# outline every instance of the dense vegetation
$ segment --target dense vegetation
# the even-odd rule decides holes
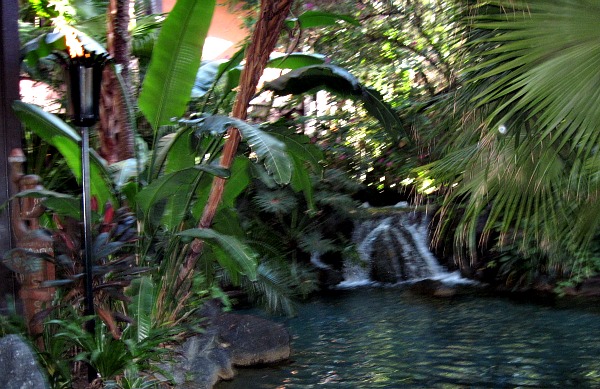
[[[597,24],[600,7],[591,0],[513,1],[419,0],[294,2],[284,24],[266,34],[278,38],[275,48],[285,56],[268,59],[252,44],[266,36],[255,34],[231,60],[200,66],[200,52],[211,18],[214,1],[180,0],[167,18],[153,14],[149,3],[134,0],[134,18],[122,10],[109,22],[108,37],[130,26],[123,39],[107,39],[106,13],[117,1],[22,0],[23,75],[49,84],[64,101],[62,72],[56,62],[65,40],[50,33],[58,25],[69,25],[104,45],[120,62],[104,71],[113,83],[103,91],[104,114],[95,141],[101,157],[93,156],[92,191],[99,205],[95,209],[96,290],[96,304],[101,320],[95,337],[82,330],[81,260],[71,224],[78,219],[78,136],[61,110],[54,115],[26,103],[15,103],[15,110],[27,128],[28,171],[42,176],[46,190],[27,194],[46,197],[43,225],[54,232],[60,277],[56,303],[35,320],[45,320],[43,357],[55,387],[69,386],[72,379],[68,356],[74,344],[82,351],[75,359],[93,364],[105,381],[153,380],[151,362],[166,350],[158,345],[178,341],[194,330],[199,321],[193,314],[207,298],[220,297],[227,306],[234,289],[271,309],[292,313],[294,298],[314,292],[319,284],[309,260],[314,251],[334,257],[354,255],[347,227],[352,224],[350,212],[365,200],[374,205],[392,205],[401,200],[437,206],[433,227],[435,248],[467,275],[514,288],[576,284],[598,273],[599,168],[597,124],[600,120],[597,72],[599,50]],[[255,85],[239,74],[261,73],[263,66],[294,70],[267,84],[255,100]],[[250,1],[230,5],[250,9],[248,26],[260,31],[258,4]],[[104,365],[112,349],[121,354],[120,365]],[[215,182],[226,183],[221,197],[214,199]],[[244,144],[233,144],[232,127],[241,133]],[[114,131],[123,142],[111,141]],[[16,251],[5,256],[14,261]]]

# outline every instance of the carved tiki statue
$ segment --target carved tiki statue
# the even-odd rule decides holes
[[[22,301],[24,314],[31,334],[36,335],[42,332],[42,326],[41,321],[32,321],[36,313],[40,312],[53,298],[55,288],[45,287],[42,282],[55,279],[55,267],[53,263],[43,259],[39,254],[53,255],[53,245],[51,235],[45,230],[40,228],[39,217],[43,214],[44,210],[42,199],[33,197],[13,198],[11,205],[11,222],[16,243],[16,249],[10,259],[11,263],[10,268],[17,272],[21,284],[19,295]],[[21,149],[13,149],[8,157],[11,171],[11,181],[13,185],[13,193],[17,193],[27,190],[38,190],[42,189],[40,177],[35,175],[24,175],[23,170],[25,155]]]

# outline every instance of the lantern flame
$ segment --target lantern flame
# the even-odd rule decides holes
[[[84,55],[84,49],[82,44],[77,37],[76,31],[72,28],[67,32],[65,32],[66,45],[69,51],[70,58],[83,57]]]
[[[85,53],[83,45],[79,39],[78,36],[77,30],[65,23],[58,23],[56,27],[65,37],[66,44],[69,54],[70,58],[84,57]]]

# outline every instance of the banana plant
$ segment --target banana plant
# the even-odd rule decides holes
[[[124,201],[135,211],[140,231],[140,238],[137,244],[138,254],[144,264],[157,266],[164,279],[169,279],[187,249],[190,237],[199,237],[224,247],[225,255],[218,255],[216,260],[231,273],[231,279],[236,280],[241,276],[256,280],[257,256],[236,238],[208,230],[186,234],[185,229],[194,227],[206,201],[213,176],[235,179],[234,184],[225,194],[229,205],[249,182],[248,158],[238,157],[230,169],[215,165],[222,150],[225,132],[233,125],[241,129],[254,154],[279,183],[286,185],[292,178],[292,163],[286,153],[284,143],[254,126],[225,117],[204,115],[173,122],[172,118],[182,116],[185,112],[200,61],[201,51],[215,4],[215,0],[180,0],[164,22],[143,83],[138,105],[146,120],[151,124],[154,134],[147,163],[137,175],[138,179],[116,188],[111,181],[109,171],[100,157],[93,153],[92,182],[92,193],[101,203],[108,202],[114,204]],[[72,128],[58,117],[24,102],[15,102],[15,112],[29,128],[58,149],[77,178],[79,174],[79,136]],[[188,281],[193,282],[193,272],[187,277],[175,277],[173,285],[166,281],[157,286],[164,299],[182,302],[174,297],[179,286]],[[73,202],[57,194],[46,192],[46,196],[53,201],[54,211],[60,211],[60,205],[69,204],[71,215]]]

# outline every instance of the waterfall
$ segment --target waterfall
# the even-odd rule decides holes
[[[377,282],[391,284],[431,279],[453,284],[470,282],[460,276],[459,272],[450,272],[440,265],[437,259],[429,249],[428,226],[430,219],[426,213],[397,208],[392,212],[379,215],[375,213],[371,218],[356,220],[353,236],[353,240],[357,248],[358,258],[346,261],[343,271],[344,281],[338,286],[343,287],[349,287]]]

